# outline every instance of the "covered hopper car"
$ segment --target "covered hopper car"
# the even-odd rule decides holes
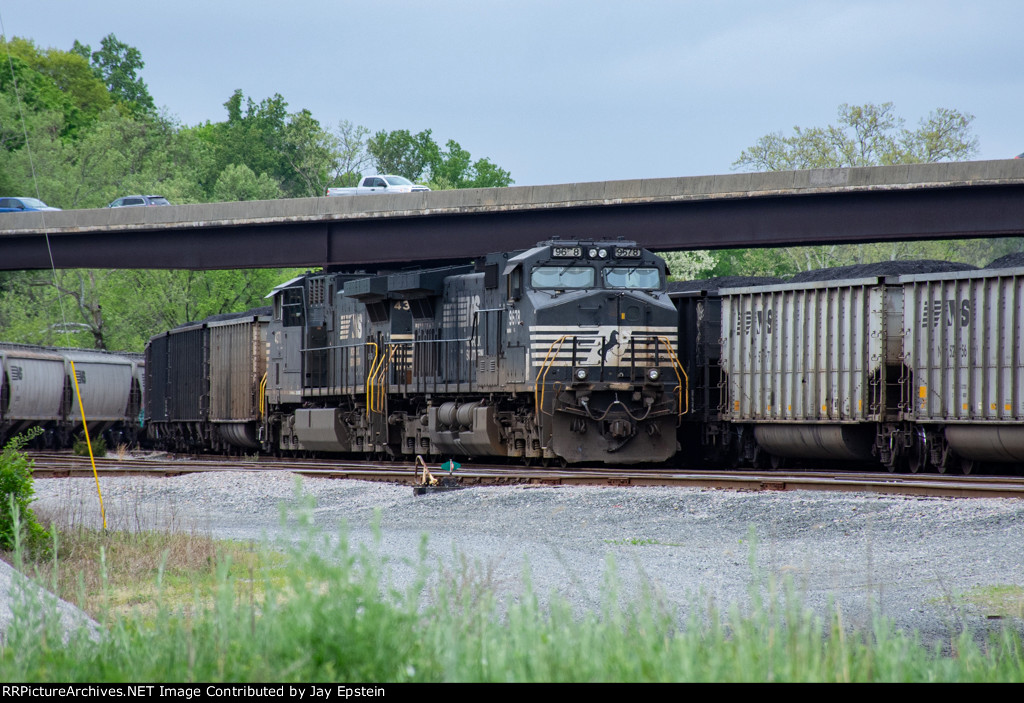
[[[120,353],[0,343],[0,443],[31,427],[42,427],[43,433],[37,442],[47,448],[68,447],[73,436],[82,432],[81,412],[75,392],[76,379],[91,437],[104,436],[109,446],[135,443],[142,428],[143,358],[141,354]]]

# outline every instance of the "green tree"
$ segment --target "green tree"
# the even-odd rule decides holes
[[[396,130],[391,132],[379,131],[367,141],[367,149],[378,173],[401,175],[413,181],[421,180],[431,167],[439,158],[439,149],[428,128],[413,136],[408,130]]]
[[[140,50],[118,40],[114,34],[109,34],[101,40],[101,49],[92,53],[90,45],[84,45],[75,40],[72,51],[90,61],[91,66],[107,87],[111,95],[117,100],[127,105],[132,112],[155,112],[154,101],[150,95],[146,84],[138,74],[145,66]]]
[[[213,194],[215,200],[223,202],[232,201],[263,200],[281,198],[281,189],[273,179],[265,173],[258,176],[247,166],[243,164],[230,164],[220,174],[214,187]]]
[[[912,131],[904,128],[905,120],[896,115],[893,103],[888,102],[880,105],[870,104],[855,106],[844,104],[839,107],[837,125],[807,128],[795,127],[791,137],[778,132],[763,136],[752,146],[742,152],[732,167],[764,171],[867,166],[966,160],[978,153],[978,139],[972,132],[973,115],[945,108],[936,109]]]
[[[792,259],[786,250],[777,248],[752,248],[746,249],[717,250],[714,254],[715,264],[709,274],[711,276],[788,276],[796,273],[801,269]]]
[[[130,116],[110,107],[87,128],[80,131],[76,139],[63,139],[56,128],[38,118],[32,134],[32,159],[24,148],[0,155],[0,166],[7,177],[23,185],[18,189],[27,192],[35,180],[41,198],[52,205],[65,208],[101,207],[116,197],[132,192],[160,193],[175,202],[187,202],[202,199],[203,193],[198,183],[207,155],[206,146],[165,119],[150,115]]]
[[[466,187],[478,188],[487,187],[506,187],[514,184],[510,172],[499,167],[486,158],[482,158],[474,162],[472,169],[471,176]]]
[[[741,154],[732,167],[760,171],[869,166],[967,160],[978,152],[978,139],[973,133],[973,115],[939,107],[919,122],[917,129],[909,130],[890,101],[882,104],[840,105],[836,125],[807,128],[796,127],[789,137],[780,132],[765,135]],[[941,242],[907,242],[786,248],[777,250],[737,251],[719,253],[716,275],[785,275],[801,270],[896,259],[955,259],[982,266],[988,262],[990,254],[1001,247],[964,241]]]
[[[715,258],[707,250],[695,250],[693,251],[680,251],[666,252],[659,254],[665,261],[671,277],[678,280],[691,280],[707,276],[715,264]]]
[[[7,42],[0,39],[0,54],[9,57],[0,73],[0,92],[16,110],[0,129],[7,133],[20,132],[23,141],[24,131],[21,118],[24,114],[29,129],[35,119],[42,116],[44,121],[55,128],[62,138],[71,138],[111,103],[102,84],[93,77],[87,66],[75,55],[52,49],[41,51],[29,40],[16,37]],[[20,142],[6,145],[8,149],[20,147]]]
[[[294,197],[307,194],[300,179],[292,168],[285,153],[287,148],[285,137],[288,120],[287,103],[279,93],[258,103],[245,96],[238,88],[224,104],[229,116],[225,122],[203,124],[188,131],[207,146],[212,154],[199,181],[210,197],[222,171],[231,164],[247,166],[257,177],[265,174],[279,184],[285,197]]]
[[[485,158],[473,162],[470,153],[453,140],[448,140],[445,151],[438,150],[434,159],[430,164],[431,186],[436,189],[461,188],[506,187],[514,183],[508,171],[500,168]]]
[[[390,132],[379,131],[367,141],[367,149],[378,173],[393,173],[417,181],[427,180],[433,189],[439,190],[455,188],[504,187],[513,183],[510,173],[484,158],[473,161],[470,153],[454,140],[448,140],[443,151],[434,140],[429,129],[413,135],[407,130],[398,130]]]
[[[292,174],[295,185],[291,191],[297,195],[315,197],[324,195],[327,185],[336,178],[340,160],[340,143],[338,137],[324,130],[307,109],[290,115],[283,134],[283,154]]]
[[[31,344],[141,351],[150,337],[184,323],[212,315],[243,310],[263,305],[265,294],[280,282],[297,274],[293,269],[249,269],[224,271],[131,270],[60,270],[55,275],[49,271],[18,272],[5,279],[0,290],[0,340]]]
[[[367,148],[367,138],[369,131],[366,127],[354,125],[347,120],[340,120],[335,132],[338,146],[338,156],[337,167],[331,185],[335,187],[352,187],[358,185],[360,177],[363,171],[370,163],[371,158]]]

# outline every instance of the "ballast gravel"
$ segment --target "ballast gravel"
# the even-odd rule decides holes
[[[220,538],[239,540],[287,540],[296,535],[296,517],[305,505],[316,528],[337,536],[344,525],[350,545],[365,544],[389,558],[391,578],[400,586],[412,577],[423,540],[427,540],[427,562],[440,574],[480,580],[510,598],[522,592],[526,578],[541,597],[556,593],[581,610],[600,606],[610,568],[614,568],[624,598],[645,594],[644,585],[678,608],[681,620],[713,603],[718,608],[749,606],[752,584],[789,583],[804,605],[825,618],[836,607],[850,627],[869,627],[874,614],[881,614],[929,644],[942,644],[965,628],[980,635],[1004,624],[1024,631],[1024,500],[897,497],[867,493],[757,492],[678,488],[548,487],[477,487],[416,497],[409,486],[322,478],[300,478],[289,473],[231,471],[189,474],[170,478],[120,477],[101,479],[108,528],[194,530]],[[60,514],[76,524],[99,526],[100,516],[95,481],[90,478],[36,479],[36,511],[43,516]],[[1016,593],[1016,605],[986,605],[981,595]]]

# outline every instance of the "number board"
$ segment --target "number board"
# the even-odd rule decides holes
[[[582,257],[583,252],[581,247],[554,246],[551,251],[553,257],[567,257],[578,258]]]

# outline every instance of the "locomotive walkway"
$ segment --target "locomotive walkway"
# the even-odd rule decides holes
[[[738,174],[400,194],[129,208],[0,214],[0,270],[50,268],[45,233],[57,268],[171,268],[198,269],[323,266],[362,268],[413,262],[427,265],[466,260],[490,252],[523,249],[545,239],[626,238],[657,251],[901,240],[1024,235],[1024,161],[1012,160]]]

